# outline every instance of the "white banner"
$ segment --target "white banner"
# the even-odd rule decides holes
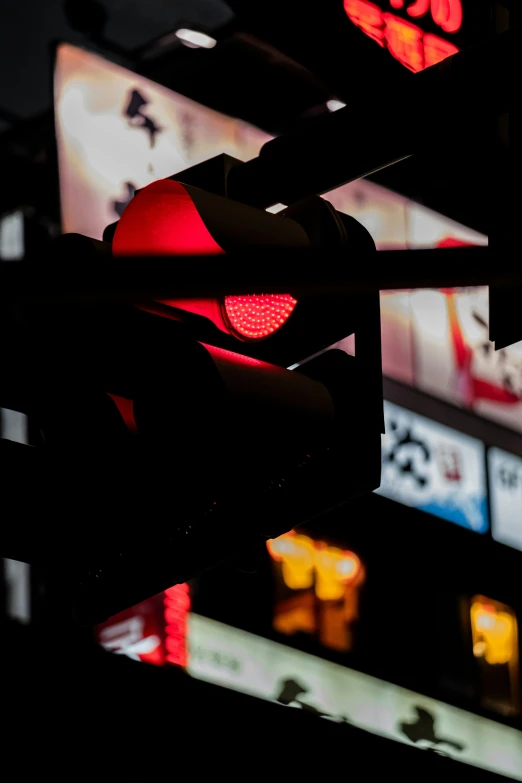
[[[522,780],[522,732],[361,673],[195,614],[190,614],[188,627],[189,659],[188,671],[192,676],[258,697],[308,711],[342,722],[349,723],[379,735],[421,748],[434,750],[469,764]]]

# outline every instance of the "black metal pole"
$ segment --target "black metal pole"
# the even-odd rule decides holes
[[[230,254],[219,259],[206,257],[102,258],[96,263],[96,256],[62,262],[0,264],[0,305],[7,306],[19,302],[51,307],[55,304],[68,304],[96,302],[145,302],[153,299],[217,297],[235,294],[288,292],[298,296],[364,294],[381,290],[495,285],[505,290],[522,285],[522,269],[508,255],[484,247],[432,250],[381,251],[369,257],[313,250],[308,251],[252,250],[244,254]]]

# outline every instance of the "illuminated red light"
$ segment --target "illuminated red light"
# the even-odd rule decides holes
[[[224,250],[212,237],[186,188],[177,181],[165,179],[154,182],[138,192],[127,206],[117,226],[112,244],[114,256],[153,255],[214,255],[223,254]],[[297,302],[289,294],[267,295],[227,296],[222,303],[217,300],[166,300],[161,303],[208,318],[220,329],[234,334],[238,337],[253,340],[268,337],[284,324],[292,312]]]
[[[269,295],[232,296],[225,297],[225,309],[228,320],[233,331],[237,334],[248,339],[261,339],[269,336],[282,327],[293,311],[297,302],[290,294],[271,294]]]

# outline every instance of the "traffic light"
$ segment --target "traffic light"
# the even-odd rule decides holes
[[[379,485],[382,390],[378,291],[366,298],[293,295],[290,268],[287,289],[278,294],[229,295],[221,298],[152,300],[131,305],[114,303],[24,310],[36,375],[31,406],[39,434],[23,478],[34,490],[26,496],[13,469],[11,491],[17,495],[22,516],[29,517],[36,497],[39,509],[52,509],[52,523],[33,540],[33,557],[67,564],[64,575],[70,587],[76,615],[81,622],[95,623],[153,594],[277,536]],[[107,235],[113,245],[73,236],[57,239],[56,252],[85,266],[111,264],[113,257],[166,255],[173,264],[201,255],[244,257],[249,248],[287,249],[292,258],[312,247],[345,251],[347,263],[362,263],[374,250],[373,240],[359,223],[336,212],[328,202],[313,196],[275,216],[175,179],[159,181],[139,191]],[[355,332],[355,357],[328,347]]]

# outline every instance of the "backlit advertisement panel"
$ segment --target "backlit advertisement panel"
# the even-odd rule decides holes
[[[382,472],[381,487],[376,493],[447,520],[478,533],[485,533],[489,528],[485,463],[485,449],[482,442],[385,401],[384,408],[386,433],[383,437],[382,448]]]

